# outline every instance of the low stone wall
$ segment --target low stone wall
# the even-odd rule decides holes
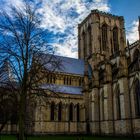
[[[131,120],[118,120],[116,121],[115,121],[114,125],[115,123],[115,135],[131,135]]]
[[[133,128],[134,134],[140,136],[140,119],[134,119],[133,122]]]
[[[43,134],[47,133],[50,134],[48,133],[53,134],[51,133],[55,134],[59,133],[61,134],[70,133],[68,134],[79,133],[85,133],[86,131],[86,123],[82,122],[77,122],[79,123],[75,122],[41,122],[43,123],[39,122],[35,122],[34,133],[37,134],[41,133]]]

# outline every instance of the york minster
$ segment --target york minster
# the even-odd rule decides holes
[[[126,39],[126,36],[123,16],[114,15],[96,10],[92,10],[88,16],[78,25],[78,59],[59,56],[54,57],[61,59],[63,66],[62,68],[51,73],[47,78],[44,75],[44,83],[42,83],[42,89],[46,92],[52,92],[47,90],[49,88],[54,90],[57,94],[53,96],[48,96],[48,100],[44,106],[43,100],[38,100],[36,104],[32,109],[28,111],[31,116],[29,126],[27,126],[30,134],[82,134],[105,135],[140,135],[140,18],[138,28],[139,36],[139,40],[130,44]],[[3,128],[3,133],[16,133],[18,130],[16,123],[9,123]]]

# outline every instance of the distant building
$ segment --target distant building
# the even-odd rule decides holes
[[[45,106],[41,104],[45,101],[39,100],[34,110],[34,114],[30,120],[32,122],[28,129],[33,134],[46,134],[50,133],[57,134],[70,134],[74,133],[79,134],[86,134],[111,135],[140,135],[140,39],[132,44],[126,43],[126,37],[124,23],[124,18],[121,16],[117,16],[101,12],[97,10],[93,10],[83,21],[82,23],[78,25],[78,49],[79,59],[55,56],[62,60],[63,66],[61,70],[57,70],[46,78],[42,86],[43,90],[50,88],[54,89],[58,94],[55,96],[49,96]],[[17,131],[18,128],[9,126],[5,127],[4,131]],[[139,38],[140,36],[140,19],[139,21]]]

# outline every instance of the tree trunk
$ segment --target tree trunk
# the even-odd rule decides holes
[[[20,96],[20,100],[19,113],[19,140],[25,140],[25,113],[26,99],[26,95],[25,97],[26,93],[24,92],[22,92]]]

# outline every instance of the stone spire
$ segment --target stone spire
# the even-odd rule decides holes
[[[140,16],[138,18],[139,20],[138,27],[139,37],[139,41],[140,39]]]
[[[131,56],[130,49],[130,44],[128,38],[127,41],[127,46],[129,53],[130,60],[131,60]]]
[[[127,41],[127,47],[131,46],[130,45],[128,38]]]

